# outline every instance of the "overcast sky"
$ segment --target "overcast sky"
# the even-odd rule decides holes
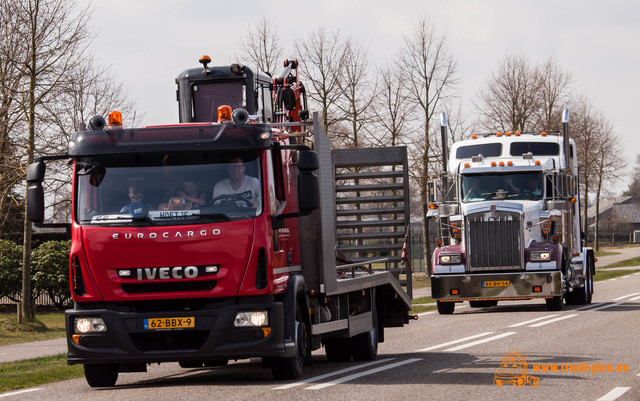
[[[427,16],[447,38],[451,54],[458,61],[459,87],[467,122],[475,119],[473,102],[478,91],[506,56],[523,55],[536,65],[553,56],[559,66],[573,75],[576,92],[587,96],[595,107],[611,120],[624,145],[628,167],[632,167],[640,148],[640,131],[634,121],[640,114],[640,0],[579,1],[537,0],[533,1],[495,0],[472,1],[454,0],[407,0],[395,2],[375,0],[326,0],[318,1],[248,0],[244,1],[194,0],[111,0],[93,2],[94,11],[92,25],[98,35],[92,46],[97,59],[110,66],[116,79],[120,81],[144,117],[143,124],[157,124],[178,122],[174,78],[184,69],[199,66],[198,59],[203,53],[211,56],[214,65],[234,62],[242,34],[265,14],[278,24],[280,37],[289,57],[294,58],[290,46],[295,38],[301,39],[321,25],[359,41],[368,49],[372,64],[383,65],[394,59],[405,35],[409,35],[420,16]],[[615,187],[620,191],[627,188],[625,180]],[[77,0],[80,7],[89,4],[89,0]]]

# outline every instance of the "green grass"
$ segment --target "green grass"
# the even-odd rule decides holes
[[[601,268],[606,269],[618,267],[640,266],[640,257],[637,257],[629,259],[613,263]]]
[[[44,340],[55,338],[65,337],[65,333],[64,313],[48,313],[36,315],[36,320],[33,322],[29,322],[18,325],[15,312],[2,312],[0,315],[0,345],[4,345]]]
[[[422,313],[428,311],[434,310],[436,309],[436,305],[435,304],[433,305],[418,305],[413,307],[409,313],[411,314],[415,314]]]
[[[429,296],[427,296],[425,297],[416,298],[412,300],[412,304],[416,305],[417,304],[423,304],[436,302]]]
[[[66,361],[66,354],[60,354],[55,356],[46,357],[13,362],[0,363],[0,392],[35,386],[46,383],[66,380],[83,376],[84,374],[82,365],[67,366]]]
[[[414,273],[412,276],[412,284],[413,288],[421,288],[430,287],[430,278],[424,273]]]
[[[599,251],[595,251],[594,254],[595,257],[610,256],[620,254],[620,252],[607,251],[603,251],[601,250]]]
[[[629,275],[640,271],[640,270],[613,270],[603,271],[599,269],[594,277],[594,281],[601,281],[621,276]]]

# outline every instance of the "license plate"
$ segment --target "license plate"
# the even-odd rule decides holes
[[[144,319],[144,329],[172,329],[191,328],[195,327],[195,317],[168,317],[166,318],[156,318]]]
[[[482,283],[482,287],[486,288],[503,287],[507,287],[511,284],[509,280],[502,280],[500,281],[483,281]]]

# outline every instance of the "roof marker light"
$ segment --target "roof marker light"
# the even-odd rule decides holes
[[[122,117],[121,112],[117,111],[111,111],[108,115],[108,124],[109,128],[121,128],[123,124],[122,123]]]
[[[505,135],[507,136],[511,136],[511,132],[506,132]]]
[[[540,165],[541,164],[540,160],[536,160],[535,163],[535,165]]]
[[[509,166],[513,166],[513,162],[512,161],[508,161],[507,164]]]
[[[502,135],[502,133],[501,132],[497,132],[496,135],[497,137],[501,137]]]
[[[515,136],[520,136],[521,134],[521,132],[517,131],[515,132]]]
[[[505,165],[504,161],[500,161],[499,164],[500,167],[504,167]]]
[[[491,167],[496,167],[497,165],[498,164],[494,161],[495,162],[491,162]]]
[[[547,133],[543,131],[542,133],[541,131],[541,136],[547,136]]]
[[[473,139],[477,139],[477,134],[476,136],[475,134],[470,137]]]
[[[465,168],[469,168],[470,167],[470,163],[465,163],[464,166]]]
[[[232,121],[232,111],[230,106],[226,105],[223,105],[218,107],[218,122],[221,123],[231,123]]]

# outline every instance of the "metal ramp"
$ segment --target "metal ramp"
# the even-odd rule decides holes
[[[388,270],[405,287],[408,294],[412,296],[411,279],[411,268],[404,260],[410,261],[409,225],[410,221],[409,202],[408,167],[406,147],[393,147],[389,148],[368,148],[332,149],[333,166],[335,171],[336,239],[337,269],[348,268],[353,273],[355,265],[362,263],[361,270]],[[405,246],[406,258],[401,257]],[[379,262],[372,263],[372,259]]]

